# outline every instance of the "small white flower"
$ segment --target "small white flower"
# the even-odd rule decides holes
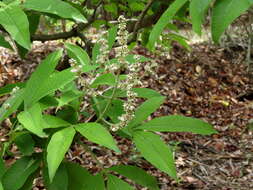
[[[4,103],[3,106],[4,109],[8,109],[12,106],[8,103]]]

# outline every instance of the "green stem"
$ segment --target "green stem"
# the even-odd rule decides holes
[[[120,75],[120,68],[119,70],[116,77],[116,83],[113,89],[113,90],[112,94],[107,103],[104,109],[101,114],[100,114],[98,118],[95,122],[99,122],[103,117],[104,115],[107,111],[112,102],[115,97],[116,92],[120,79],[119,81]]]

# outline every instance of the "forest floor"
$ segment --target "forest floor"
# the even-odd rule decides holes
[[[211,136],[203,136],[186,133],[161,133],[162,138],[171,146],[174,148],[178,175],[181,180],[178,184],[165,174],[152,167],[151,165],[136,155],[136,152],[130,151],[133,147],[132,143],[128,140],[116,137],[118,141],[119,146],[122,151],[121,155],[116,154],[108,150],[90,144],[92,149],[97,155],[99,160],[107,167],[120,163],[138,165],[158,178],[159,183],[161,190],[169,190],[173,189],[178,190],[196,189],[217,190],[248,190],[253,189],[253,127],[249,124],[253,119],[253,78],[248,73],[246,65],[244,64],[245,52],[239,48],[222,48],[203,43],[192,46],[192,51],[188,52],[175,45],[169,57],[164,57],[152,55],[143,48],[136,48],[133,52],[149,57],[154,58],[158,64],[156,71],[157,75],[142,77],[143,87],[148,87],[159,91],[163,95],[167,97],[166,101],[161,108],[152,116],[159,116],[175,114],[179,114],[192,117],[200,118],[212,124],[219,133]],[[26,80],[39,62],[50,52],[62,45],[50,43],[42,45],[36,45],[26,59],[22,60],[15,55],[3,49],[0,49],[0,86],[12,83]],[[82,148],[74,144],[67,155],[68,159],[79,163],[94,173],[98,171],[98,167],[89,154],[83,151]],[[0,130],[0,137],[8,132],[8,126],[5,122]],[[41,183],[41,179],[37,179],[37,185],[34,189],[43,189]],[[13,158],[6,158],[6,163],[9,164],[13,162]],[[0,97],[0,105],[4,99]],[[137,189],[145,189],[136,185]],[[139,75],[144,75],[142,70]],[[3,137],[0,141],[6,141]]]

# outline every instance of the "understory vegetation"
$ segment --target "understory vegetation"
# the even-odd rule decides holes
[[[4,75],[7,61],[5,55],[1,56],[0,97],[0,125],[0,190],[25,190],[36,189],[39,182],[41,188],[52,190],[95,190],[148,189],[155,190],[168,188],[183,181],[182,173],[177,174],[177,168],[184,157],[177,157],[176,153],[182,151],[178,148],[181,141],[165,140],[171,134],[193,134],[197,137],[218,139],[223,130],[209,120],[194,117],[194,106],[203,99],[199,96],[198,87],[211,97],[203,107],[229,107],[239,102],[230,96],[239,93],[238,98],[244,99],[247,95],[239,92],[246,84],[250,84],[248,77],[251,71],[252,39],[252,0],[172,0],[168,1],[158,0],[1,0],[0,4],[0,46],[7,49],[21,60],[28,60],[32,54],[37,62],[34,67],[29,61],[18,68],[14,63],[15,69],[26,68],[29,75],[22,79],[9,82],[1,82],[10,80],[10,75]],[[194,63],[194,72],[184,69],[183,56],[174,56],[175,67],[170,70],[159,65],[159,61],[166,60],[175,53],[190,54],[194,47],[183,31],[187,30],[199,36],[210,34],[210,41],[228,52],[238,48],[244,52],[240,61],[244,66],[227,73],[220,68],[220,81],[215,78],[217,69],[210,66]],[[170,111],[160,114],[158,110],[165,104],[178,104],[177,94],[182,90],[191,97],[186,103],[192,106],[192,110],[180,105],[181,113]],[[237,83],[239,90],[230,89],[231,94],[215,95],[208,91],[209,86],[228,91],[229,87],[220,82],[225,79],[227,83]],[[174,72],[178,78],[185,77],[179,87],[172,82],[169,90],[172,96],[162,92],[166,86],[163,80],[166,76],[175,81]],[[140,163],[145,163],[151,168],[171,180],[169,185],[165,187],[151,172]],[[43,53],[43,58],[35,56],[41,44],[45,46],[56,43],[56,48]],[[103,157],[129,158],[127,162],[115,160],[108,164],[98,156],[104,152]],[[87,153],[90,161],[86,166],[78,156],[83,152]],[[214,71],[204,84],[205,66]],[[245,70],[245,78],[233,75],[232,71],[241,69]],[[193,87],[189,83],[195,80],[200,86]],[[191,58],[193,63],[199,58],[188,56],[187,61]],[[219,149],[223,145],[215,144],[215,148]],[[196,183],[192,178],[187,178],[188,181]],[[212,62],[211,56],[204,60]],[[218,111],[209,117],[215,118]],[[127,151],[118,144],[127,146]],[[220,63],[227,63],[224,57]],[[247,158],[248,161],[252,159],[252,154]],[[152,75],[152,81],[147,80]],[[165,73],[170,72],[170,77]]]

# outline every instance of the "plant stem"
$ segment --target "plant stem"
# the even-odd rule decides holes
[[[112,94],[107,103],[104,109],[101,114],[100,114],[98,118],[95,122],[99,122],[103,117],[104,115],[107,111],[112,102],[115,97],[116,91],[118,86],[120,75],[120,68],[119,70],[116,77],[116,83],[113,89],[113,90]]]

